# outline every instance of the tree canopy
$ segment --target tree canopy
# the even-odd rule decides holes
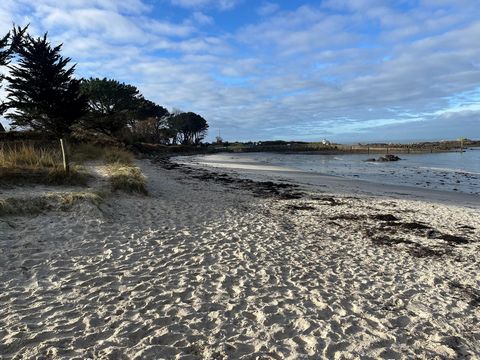
[[[129,143],[137,142],[198,144],[205,136],[208,129],[207,121],[197,113],[174,110],[172,114],[165,108],[145,98],[135,86],[123,83],[113,79],[101,78],[78,79],[74,77],[75,65],[69,65],[71,58],[61,56],[62,45],[52,46],[48,40],[46,33],[43,37],[35,38],[26,33],[26,28],[17,27],[0,39],[0,65],[7,66],[10,71],[7,77],[7,101],[4,106],[0,106],[0,115],[3,108],[8,109],[6,117],[11,120],[13,127],[28,128],[37,131],[61,136],[74,130],[73,136],[82,141],[95,140],[102,137],[111,141]]]
[[[47,38],[47,33],[42,37],[34,38],[27,34],[23,36],[14,49],[18,61],[15,65],[9,66],[10,73],[7,79],[9,83],[7,89],[7,107],[14,110],[5,116],[12,121],[13,126],[25,127],[59,135],[69,133],[71,127],[86,111],[86,100],[80,93],[80,81],[74,78],[75,65],[69,66],[71,59],[62,57],[60,53],[62,45],[52,47]]]
[[[81,92],[87,98],[88,106],[88,113],[82,121],[84,126],[110,135],[113,135],[122,129],[136,117],[136,113],[144,100],[138,89],[134,86],[119,82],[115,80],[105,78],[101,79],[97,78],[90,78],[81,82]]]
[[[10,31],[0,39],[0,66],[6,66],[8,65],[16,47],[18,47],[18,43],[20,42],[28,26],[22,29],[21,27],[15,28],[11,31]],[[4,103],[0,103],[0,116],[5,111],[7,107]],[[5,77],[4,73],[0,73],[0,89],[2,88],[2,84]]]
[[[177,140],[183,144],[198,144],[205,136],[209,127],[207,121],[201,116],[195,113],[191,112],[186,112],[184,113],[179,113],[173,116],[169,120],[169,124],[170,128],[176,131],[177,135]]]
[[[92,78],[82,81],[81,87],[82,93],[88,100],[89,111],[82,121],[83,125],[88,128],[110,135],[115,135],[122,131],[127,131],[135,138],[143,141],[160,142],[163,137],[163,131],[161,131],[165,126],[165,120],[169,115],[168,110],[152,101],[145,99],[136,87],[110,79],[105,79]]]

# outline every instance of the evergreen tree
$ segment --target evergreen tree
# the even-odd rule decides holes
[[[169,119],[169,127],[174,130],[177,134],[177,138],[181,143],[186,144],[198,144],[206,136],[209,126],[206,120],[201,116],[195,113],[191,112],[184,113],[178,113]]]
[[[9,66],[10,74],[7,78],[9,84],[7,88],[7,108],[14,110],[5,116],[12,121],[12,126],[26,127],[60,136],[69,133],[71,126],[86,112],[86,101],[80,92],[80,80],[73,79],[75,65],[68,67],[71,58],[65,58],[60,55],[62,44],[53,48],[47,39],[47,34],[39,38],[34,38],[27,34],[18,45],[14,48],[17,60],[17,64]]]
[[[18,45],[26,30],[28,26],[24,28],[14,28],[12,34],[10,31],[4,36],[0,40],[0,66],[7,66],[9,63],[14,50]],[[4,103],[0,103],[0,114],[1,116],[6,109],[6,105]],[[0,73],[0,90],[2,87],[2,83],[5,78],[4,74]],[[0,131],[4,130],[2,125],[2,127],[0,127]]]
[[[92,129],[110,135],[114,135],[129,124],[132,125],[135,121],[137,117],[137,112],[141,109],[144,100],[138,89],[134,86],[118,82],[119,81],[108,79],[91,78],[82,81],[81,86],[82,94],[88,99],[88,113],[82,120],[82,126],[88,129]]]

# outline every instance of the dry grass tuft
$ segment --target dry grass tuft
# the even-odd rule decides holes
[[[50,194],[36,197],[20,198],[13,198],[0,199],[0,216],[24,215],[37,214],[41,213],[45,211],[58,210],[66,211],[72,208],[76,204],[82,202],[88,202],[97,206],[105,199],[106,194],[102,192],[92,191],[86,191],[84,192],[74,192]]]
[[[36,148],[32,145],[26,144],[19,144],[21,145],[6,147],[8,146],[2,146],[0,152],[0,166],[8,168],[55,168],[61,165],[62,161],[60,153],[56,153],[50,149],[42,148]]]
[[[68,175],[64,172],[60,150],[43,147],[36,147],[30,144],[23,143],[12,146],[4,146],[0,147],[0,182],[9,183],[35,183],[57,185],[65,184],[76,185],[85,185],[89,177],[82,172],[80,166],[72,166]]]
[[[112,164],[133,165],[134,161],[134,159],[133,154],[126,150],[120,148],[116,148],[110,147],[112,148],[106,148],[104,153],[104,157],[107,164]]]
[[[134,165],[134,159],[133,154],[123,149],[110,147],[105,149],[104,157],[107,164],[108,164],[107,169],[109,174],[111,186],[113,191],[123,191],[129,193],[138,193],[146,195],[148,192],[146,188],[146,179],[139,168]]]
[[[140,170],[140,169],[134,166],[125,166],[118,164],[113,164],[107,167],[109,173],[111,186],[113,191],[123,191],[129,193],[140,193],[145,195],[149,193],[146,188],[146,179]]]
[[[0,183],[34,183],[52,185],[86,185],[89,176],[81,170],[81,163],[91,160],[104,160],[107,165],[113,192],[119,190],[131,193],[147,194],[146,185],[146,180],[139,168],[134,165],[134,155],[127,150],[115,147],[103,147],[91,144],[81,144],[73,146],[70,152],[72,163],[69,176],[64,172],[60,148],[41,148],[25,143],[0,148]]]
[[[79,202],[83,201],[87,201],[93,204],[98,205],[106,198],[107,194],[101,191],[84,191],[82,192],[75,192],[61,193],[53,195],[48,195],[48,197],[58,200],[63,209],[67,209]]]

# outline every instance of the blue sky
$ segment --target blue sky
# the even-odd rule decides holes
[[[253,1],[247,0],[47,0],[3,0],[0,4],[0,32],[8,31],[11,23],[31,25],[31,32],[38,35],[48,30],[51,41],[64,43],[64,54],[77,63],[77,76],[110,77],[136,85],[147,98],[167,107],[196,112],[204,116],[211,124],[210,139],[220,131],[226,140],[256,140],[277,139],[317,141],[324,138],[347,142],[384,140],[388,141],[456,138],[460,136],[480,139],[480,0],[396,0]]]

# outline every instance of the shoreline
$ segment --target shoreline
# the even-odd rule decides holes
[[[405,185],[397,185],[373,182],[364,180],[313,172],[302,171],[298,169],[272,165],[251,161],[246,163],[241,161],[230,154],[216,154],[213,155],[175,156],[170,159],[185,165],[199,167],[205,169],[226,171],[233,175],[246,178],[263,180],[272,178],[308,186],[315,190],[329,191],[338,194],[371,196],[380,197],[385,196],[396,199],[405,199],[427,201],[480,209],[480,195],[442,190],[437,190]]]

